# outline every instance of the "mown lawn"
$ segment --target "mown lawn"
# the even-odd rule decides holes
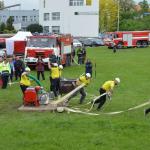
[[[58,149],[65,150],[140,150],[149,149],[150,143],[149,136],[150,138],[150,115],[146,117],[144,115],[143,110],[149,106],[132,111],[116,115],[110,116],[103,114],[99,116],[91,116],[79,114],[67,113],[33,112],[18,112],[17,109],[22,103],[22,97],[19,85],[15,84],[10,87],[6,90],[0,90],[0,150],[60,150]],[[110,50],[104,47],[98,48],[88,48],[88,57],[93,61],[95,67],[93,69],[93,76],[92,83],[87,88],[88,95],[85,102],[91,100],[91,96],[99,94],[98,90],[101,84],[105,81],[120,76],[121,82],[120,86],[115,89],[112,101],[108,101],[101,112],[110,112],[129,109],[128,108],[144,103],[150,99],[150,48],[142,49],[128,49],[120,50],[115,54]],[[76,78],[84,72],[84,66],[73,66],[64,69],[63,76],[67,78]],[[46,75],[46,81],[42,82],[47,91],[49,88],[49,81],[48,76],[49,72],[47,70]],[[79,100],[75,99],[70,102],[74,107],[78,105]],[[96,71],[96,79],[95,76],[95,69]],[[84,106],[88,108],[90,107]]]

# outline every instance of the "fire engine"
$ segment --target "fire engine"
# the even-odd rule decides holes
[[[25,50],[25,62],[29,65],[35,65],[39,56],[43,57],[42,58],[46,65],[47,64],[49,60],[49,57],[53,54],[55,54],[58,58],[59,59],[61,64],[64,65],[70,65],[71,61],[71,52],[72,52],[71,48],[72,42],[72,38],[70,34],[61,35],[41,35],[31,36],[27,37],[27,42]]]
[[[119,31],[117,32],[111,33],[112,41],[111,39],[108,41],[106,41],[106,45],[108,46],[108,48],[114,47],[112,46],[116,45],[118,49],[119,47],[120,49],[124,47],[147,47],[150,43],[150,31]]]

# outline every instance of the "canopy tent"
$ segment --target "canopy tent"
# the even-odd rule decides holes
[[[20,32],[16,32],[18,33],[13,36],[13,37],[6,39],[6,49],[7,55],[13,55],[14,49],[14,45],[15,41],[26,41],[27,40],[27,36],[32,36],[31,32],[29,32],[19,31]]]

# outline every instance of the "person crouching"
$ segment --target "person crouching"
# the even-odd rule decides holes
[[[31,71],[29,67],[26,67],[25,70],[21,75],[20,87],[23,93],[23,95],[26,90],[31,84],[31,82],[28,76],[28,75],[30,72]]]

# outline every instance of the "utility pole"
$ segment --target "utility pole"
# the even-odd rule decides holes
[[[120,18],[120,0],[118,0],[118,14],[117,27],[117,31],[119,31]]]

